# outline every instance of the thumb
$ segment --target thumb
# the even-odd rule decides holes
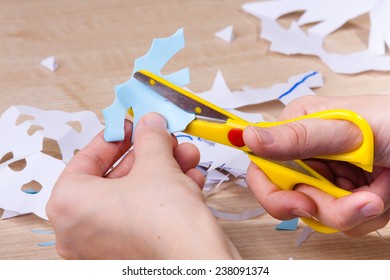
[[[166,165],[168,160],[173,160],[173,148],[172,139],[170,133],[168,132],[166,120],[160,115],[156,113],[151,113],[142,117],[136,125],[134,137],[134,154],[136,163],[144,163],[148,165],[158,166],[160,168]]]
[[[361,145],[363,139],[360,131],[358,127],[350,122],[342,120],[330,120],[318,119],[312,118],[283,124],[271,127],[263,128],[255,126],[249,126],[245,128],[243,136],[245,144],[257,155],[271,159],[278,160],[302,159],[317,156],[343,153],[355,150]]]

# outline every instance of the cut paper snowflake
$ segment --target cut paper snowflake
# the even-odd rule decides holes
[[[54,56],[51,56],[46,58],[41,61],[41,65],[52,72],[54,72],[59,66]]]
[[[4,132],[0,146],[0,208],[4,209],[3,218],[10,218],[23,214],[34,213],[40,217],[46,219],[45,207],[55,182],[67,163],[73,156],[76,151],[82,149],[103,127],[94,113],[86,111],[70,113],[54,110],[50,112],[27,106],[12,106],[1,115],[0,122],[0,129]],[[52,155],[45,149],[49,147],[53,150]]]
[[[276,1],[266,1],[247,3],[242,6],[243,10],[260,18],[264,18],[264,17],[275,20],[282,16],[292,12],[305,11],[298,21],[298,25],[300,26],[313,23],[315,25],[308,29],[308,33],[316,36],[322,39],[339,28],[350,20],[370,11],[375,5],[378,0],[345,0],[341,1],[335,0],[318,0],[314,1],[306,0],[280,0]]]
[[[214,34],[217,37],[225,41],[226,42],[230,43],[234,40],[235,36],[233,29],[233,25],[230,25],[220,30]]]
[[[211,90],[199,94],[200,97],[225,109],[234,109],[250,105],[259,104],[270,101],[278,100],[286,105],[297,98],[306,95],[315,95],[315,92],[310,89],[323,86],[323,81],[321,73],[313,71],[290,77],[287,83],[281,84],[276,84],[268,88],[259,88],[255,89],[250,87],[243,87],[241,91],[236,91],[232,92],[227,85],[220,70],[218,71]]]
[[[381,0],[348,0],[344,1],[328,0],[320,0],[316,1],[304,0],[294,0],[284,1],[266,1],[247,3],[241,7],[246,12],[257,17],[261,20],[261,32],[260,37],[265,39],[271,42],[270,50],[288,55],[299,54],[317,56],[336,73],[353,74],[371,70],[382,71],[390,71],[390,57],[384,56],[386,47],[385,45],[389,46],[390,40],[390,33],[387,27],[390,23],[390,6],[389,1]],[[335,53],[329,53],[324,49],[323,44],[325,37],[336,30],[345,23],[358,16],[369,12],[372,23],[369,40],[369,48],[366,50],[343,55]],[[306,11],[297,22],[293,21],[288,29],[283,27],[276,21],[281,15],[302,10]],[[307,32],[303,31],[301,26],[308,23],[318,23],[310,27]]]
[[[278,100],[286,105],[297,98],[306,95],[315,95],[315,92],[310,88],[315,88],[323,86],[323,79],[321,73],[313,71],[290,77],[287,83],[280,84],[276,84],[268,88],[258,88],[256,89],[248,87],[243,87],[241,91],[236,91],[232,92],[227,85],[221,72],[222,71],[218,71],[213,84],[211,90],[199,94],[200,97],[225,109],[234,109],[250,105],[253,105],[275,100]]]
[[[168,123],[168,128],[170,132],[182,131],[194,118],[194,114],[190,114],[182,110],[170,102],[168,102],[161,96],[134,78],[132,76],[128,81],[115,87],[115,91],[116,97],[114,103],[103,111],[106,125],[104,139],[109,142],[116,141],[120,141],[124,139],[124,121],[127,111],[131,108],[134,114],[134,126],[142,116],[150,112],[157,112],[164,116]],[[189,83],[189,72],[188,68],[183,69],[169,75],[163,75],[161,71],[165,64],[180,50],[184,47],[184,38],[183,29],[179,29],[175,34],[167,38],[154,39],[151,47],[147,54],[140,58],[136,59],[132,75],[139,70],[147,70],[179,86],[183,86]]]

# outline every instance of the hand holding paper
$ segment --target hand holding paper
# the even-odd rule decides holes
[[[203,176],[195,168],[200,157],[195,147],[188,144],[178,145],[167,131],[167,124],[158,114],[149,114],[139,121],[134,134],[134,148],[127,153],[116,167],[110,171],[110,167],[129,149],[132,132],[130,123],[126,122],[125,131],[125,141],[113,143],[106,143],[101,133],[84,149],[75,156],[65,169],[55,187],[49,201],[47,211],[56,233],[58,251],[65,258],[75,258],[154,259],[239,258],[237,251],[225,235],[203,201],[201,190],[204,180]]]

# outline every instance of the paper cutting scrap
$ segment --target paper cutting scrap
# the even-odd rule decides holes
[[[277,1],[266,1],[247,3],[243,5],[243,9],[247,12],[257,16],[258,17],[266,17],[275,20],[286,14],[299,11],[305,11],[298,21],[299,26],[312,23],[316,24],[308,29],[308,33],[315,35],[321,39],[333,32],[350,20],[371,10],[374,6],[377,0],[345,0],[341,1],[335,0],[318,0],[314,1],[306,0],[281,0]]]
[[[309,227],[305,227],[301,233],[299,235],[296,241],[296,247],[298,248],[307,240],[314,234],[317,233],[316,231]]]
[[[234,30],[233,29],[233,25],[230,25],[222,29],[215,33],[215,36],[225,41],[226,42],[230,43],[234,40],[235,36]]]
[[[157,112],[164,116],[168,123],[168,128],[170,132],[182,131],[194,118],[194,114],[190,114],[182,110],[153,91],[131,76],[128,81],[115,87],[115,91],[116,97],[114,103],[103,111],[106,125],[104,139],[109,142],[116,141],[120,141],[124,139],[124,121],[126,113],[131,108],[134,114],[134,123],[135,125],[142,116],[150,112]],[[179,29],[175,34],[167,38],[154,39],[151,47],[147,54],[140,58],[136,59],[133,70],[133,74],[137,71],[143,69],[154,73],[179,86],[183,86],[189,83],[189,72],[188,68],[183,69],[169,75],[163,75],[161,71],[165,64],[180,50],[184,47],[184,38],[183,29]]]
[[[283,221],[279,223],[279,224],[275,226],[275,229],[280,230],[294,231],[297,230],[298,226],[298,224],[299,218],[293,218],[295,219],[287,220]]]
[[[211,90],[199,94],[200,97],[216,105],[225,109],[234,109],[250,105],[258,104],[274,100],[278,100],[286,105],[297,98],[306,95],[315,95],[315,92],[310,89],[324,86],[323,85],[323,81],[321,73],[313,71],[290,77],[287,83],[281,84],[276,84],[268,88],[260,88],[256,89],[248,87],[244,87],[241,91],[232,92],[227,85],[221,71],[219,71],[216,76],[213,84]]]
[[[12,106],[1,115],[0,122],[0,130],[4,131],[0,147],[0,208],[4,209],[3,218],[9,218],[28,213],[33,213],[46,220],[45,207],[53,186],[55,182],[67,163],[73,156],[76,150],[82,149],[103,127],[95,114],[87,111],[70,113],[54,110],[50,112],[27,106]],[[45,139],[50,139],[53,143],[57,143],[61,159],[56,158],[56,155],[50,155],[44,149]],[[40,184],[40,190],[22,188],[32,182]],[[12,166],[23,161],[25,163],[20,170],[14,170]],[[75,127],[75,122],[81,127],[81,131]]]
[[[54,56],[51,56],[46,58],[41,61],[41,65],[52,72],[56,71],[59,66],[59,65],[56,61],[56,60]]]
[[[30,231],[33,232],[31,233],[46,235],[51,235],[56,233],[52,230],[36,230],[34,229]],[[50,240],[52,241],[40,242],[37,245],[37,246],[42,247],[52,246],[56,244],[56,241],[54,240]]]
[[[348,0],[344,1],[330,0],[320,0],[316,1],[304,0],[282,0],[278,1],[266,1],[247,3],[242,6],[243,10],[261,20],[261,37],[271,42],[270,50],[288,55],[297,54],[312,55],[317,56],[336,73],[353,74],[371,70],[382,71],[390,71],[390,57],[384,55],[386,47],[390,47],[390,32],[387,27],[390,23],[390,6],[389,1],[381,0]],[[368,49],[343,55],[326,51],[323,45],[326,36],[335,31],[345,23],[352,19],[366,13],[370,13],[371,27],[368,46],[369,45]],[[305,11],[298,21],[293,21],[288,29],[283,27],[276,21],[279,17],[288,13],[300,11]],[[308,23],[318,23],[308,29],[307,33],[302,30],[301,26]]]
[[[259,207],[255,209],[246,211],[241,213],[228,213],[220,211],[214,208],[209,206],[210,211],[214,214],[215,217],[226,220],[240,221],[250,219],[265,214],[266,212],[263,207]]]
[[[56,244],[56,242],[54,239],[53,241],[41,242],[36,245],[42,247],[52,246]]]
[[[369,50],[373,53],[379,55],[384,55],[386,52],[386,46],[390,49],[390,31],[388,27],[390,26],[390,1],[377,1],[373,7],[370,11],[369,16],[370,14],[371,27],[369,37]]]

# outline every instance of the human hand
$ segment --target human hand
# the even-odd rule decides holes
[[[324,224],[342,231],[347,235],[362,235],[381,228],[387,224],[390,218],[390,134],[387,129],[390,125],[390,117],[388,110],[390,103],[390,96],[365,96],[341,97],[326,97],[312,96],[300,98],[289,104],[280,116],[280,120],[285,120],[320,111],[331,109],[349,109],[359,114],[368,121],[373,131],[375,144],[374,169],[372,173],[365,172],[357,167],[348,163],[314,159],[304,160],[308,165],[317,170],[339,187],[351,191],[351,195],[336,199],[313,187],[301,184],[296,186],[293,191],[282,191],[268,180],[267,176],[253,163],[249,167],[247,175],[248,184],[255,196],[265,209],[275,218],[284,220],[299,217],[314,217]],[[244,140],[247,146],[256,154],[262,157],[277,160],[305,159],[320,155],[343,153],[356,149],[362,143],[362,136],[358,128],[349,121],[312,119],[308,119],[269,128],[247,127],[244,132]]]
[[[168,133],[166,121],[157,114],[149,114],[140,120],[135,130],[134,141],[134,149],[130,150],[116,167],[110,169],[117,160],[129,150],[132,131],[130,121],[125,124],[126,138],[123,142],[109,143],[105,142],[101,133],[71,160],[56,183],[46,208],[48,216],[55,230],[57,250],[62,257],[69,259],[205,259],[217,258],[221,259],[240,258],[237,250],[223,232],[205,204],[201,192],[204,181],[203,175],[195,168],[199,160],[199,153],[195,146],[188,144],[178,145],[176,139]]]

